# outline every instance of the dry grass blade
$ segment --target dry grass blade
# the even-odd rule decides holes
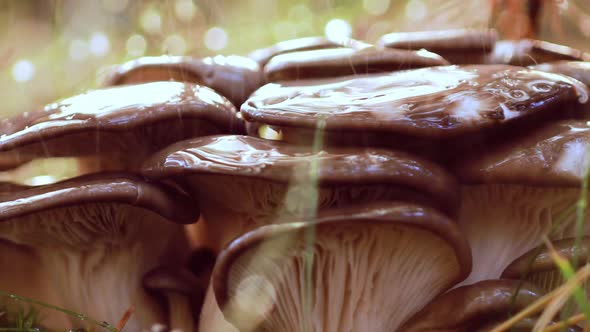
[[[126,324],[133,314],[135,310],[135,308],[132,304],[125,312],[122,317],[119,321],[116,327],[116,328],[118,331],[122,331]]]
[[[534,314],[542,310],[554,300],[554,299],[565,291],[567,291],[570,284],[578,285],[582,281],[588,279],[590,276],[590,263],[578,270],[578,271],[573,278],[563,285],[544,296],[503,323],[495,327],[491,332],[501,332],[508,331],[513,325],[521,320]]]
[[[582,321],[586,319],[586,316],[582,313],[575,315],[564,321],[559,322],[547,327],[540,332],[555,332],[560,331],[564,328],[565,328],[569,326],[575,325]]]

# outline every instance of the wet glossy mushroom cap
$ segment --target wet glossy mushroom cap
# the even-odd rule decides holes
[[[541,290],[527,283],[522,283],[517,280],[486,280],[467,286],[457,288],[437,297],[408,321],[399,331],[410,332],[433,332],[437,331],[454,332],[461,332],[488,331],[483,328],[494,323],[499,324],[513,315],[539,299],[544,294]]]
[[[286,185],[293,179],[299,169],[309,167],[310,163],[316,161],[321,165],[317,171],[317,182],[319,186],[359,185],[391,185],[404,194],[407,198],[424,196],[434,205],[451,214],[457,205],[456,181],[441,167],[424,159],[402,152],[377,149],[331,148],[314,153],[307,148],[246,136],[210,136],[178,142],[157,153],[143,164],[142,173],[149,178],[158,179],[174,178],[183,180],[190,176],[230,176],[236,178],[265,180]]]
[[[137,330],[162,320],[162,310],[152,298],[146,294],[141,284],[142,275],[163,262],[174,262],[187,253],[170,251],[172,247],[179,248],[184,236],[182,224],[194,222],[199,216],[198,206],[193,200],[167,186],[147,181],[138,176],[124,173],[103,173],[84,176],[45,186],[30,187],[0,194],[0,238],[28,247],[40,257],[40,263],[58,297],[56,302],[65,307],[114,324],[131,304],[135,305],[136,313],[128,323],[129,328]]]
[[[241,108],[241,113],[247,122],[247,130],[250,135],[305,144],[310,144],[316,135],[316,128],[320,127],[323,140],[326,144],[355,145],[378,145],[406,149],[422,154],[448,159],[456,150],[490,143],[510,131],[521,131],[523,127],[533,126],[536,122],[550,118],[569,117],[574,110],[567,107],[588,99],[586,87],[578,81],[565,76],[516,67],[500,65],[475,65],[471,66],[449,66],[425,68],[391,73],[317,81],[285,82],[268,84],[259,89]]]
[[[508,265],[518,257],[539,245],[545,235],[554,240],[574,236],[577,217],[575,208],[580,196],[580,183],[589,164],[590,128],[584,120],[562,120],[523,134],[520,138],[506,141],[500,146],[476,153],[457,163],[454,172],[463,184],[459,221],[471,243],[474,260],[473,275],[465,282],[473,282],[484,279],[497,278]],[[583,218],[586,224],[589,219],[589,212],[585,210]]]
[[[520,40],[503,40],[496,43],[494,49],[486,58],[485,63],[494,64],[506,64],[520,66],[528,66],[540,63],[550,62],[563,60],[572,61],[590,61],[590,55],[581,51],[566,46],[538,40],[528,39]]]
[[[263,84],[261,69],[257,62],[245,57],[233,55],[227,56],[218,55],[213,57],[199,58],[187,56],[170,56],[144,57],[127,62],[113,68],[106,78],[105,85],[114,85],[133,84],[157,81],[176,81],[197,83],[211,88],[225,97],[238,107],[248,98],[251,93]]]
[[[502,274],[502,278],[517,279],[524,279],[548,292],[562,285],[566,280],[551,255],[551,253],[547,247],[543,245],[533,249],[519,257],[508,266]],[[572,263],[576,256],[578,260],[578,264],[583,264],[588,261],[590,250],[590,236],[582,236],[579,246],[576,246],[576,238],[569,238],[553,241],[552,244],[558,254]]]
[[[449,63],[436,54],[425,51],[409,51],[369,47],[363,49],[341,48],[333,48],[307,51],[293,52],[275,56],[265,65],[264,72],[267,82],[284,81],[306,79],[312,79],[385,72],[424,67],[445,65]]]
[[[35,158],[95,156],[104,159],[108,159],[118,164],[115,169],[132,169],[151,153],[169,144],[186,138],[204,135],[237,132],[241,131],[242,123],[233,106],[224,98],[209,88],[193,84],[173,82],[155,82],[151,83],[94,90],[48,105],[43,109],[23,114],[0,121],[0,160],[20,162]]]
[[[574,78],[580,81],[590,87],[590,62],[589,58],[587,62],[581,61],[562,61],[550,62],[537,65],[530,67],[537,70],[566,75]]]
[[[293,52],[337,47],[342,46],[334,41],[332,41],[325,37],[319,36],[314,36],[312,37],[307,37],[283,41],[269,47],[256,50],[250,53],[248,57],[259,63],[262,67],[274,56],[286,53]]]
[[[463,29],[458,29],[454,30],[425,31],[413,32],[399,32],[387,34],[380,38],[378,45],[386,47],[408,50],[415,50],[424,49],[439,54],[448,61],[454,64],[473,64],[482,63],[485,55],[493,49],[497,38],[497,33],[493,30]]]
[[[220,254],[211,279],[215,297],[226,319],[241,330],[258,327],[263,330],[282,331],[397,331],[398,326],[436,295],[441,293],[466,276],[470,269],[470,257],[468,247],[455,223],[431,208],[400,202],[382,202],[357,210],[350,208],[326,212],[315,221],[263,226],[238,238]],[[306,276],[304,258],[307,252],[313,257],[308,266],[311,278],[307,287],[301,285]],[[201,317],[201,326],[205,325],[206,317]],[[308,237],[310,230],[314,235],[313,239]],[[307,289],[310,297],[305,297]]]

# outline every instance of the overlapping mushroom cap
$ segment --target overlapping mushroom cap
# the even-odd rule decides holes
[[[426,203],[437,207],[451,215],[455,213],[457,206],[457,186],[453,177],[438,165],[406,153],[377,149],[333,148],[316,151],[284,143],[245,136],[214,136],[187,140],[173,145],[156,154],[143,165],[142,173],[150,178],[173,180],[189,189],[202,204],[204,218],[213,232],[210,237],[219,249],[231,239],[256,226],[271,223],[283,215],[307,215],[315,209],[394,198]]]
[[[341,48],[332,48],[317,50],[293,52],[275,56],[264,66],[264,72],[267,82],[284,81],[306,79],[312,79],[353,75],[362,75],[372,73],[387,72],[399,70],[435,66],[445,65],[449,63],[436,54],[425,51],[411,51],[368,47],[363,49]]]
[[[59,298],[58,303],[77,312],[81,312],[100,320],[115,323],[132,304],[137,310],[128,325],[131,330],[139,330],[156,322],[165,321],[162,310],[153,299],[146,294],[141,283],[144,274],[164,261],[170,264],[181,261],[186,253],[171,251],[185,241],[181,224],[194,222],[198,217],[198,206],[181,193],[168,187],[146,181],[138,176],[122,173],[104,173],[84,176],[50,185],[25,188],[8,193],[0,194],[0,238],[29,247],[41,258],[41,267],[48,275]]]
[[[234,55],[226,56],[219,55],[212,57],[199,58],[186,56],[171,56],[143,57],[114,67],[107,77],[105,83],[107,85],[135,84],[156,81],[176,81],[197,83],[211,88],[225,97],[238,107],[247,99],[252,92],[262,85],[262,73],[258,63],[248,58]]]
[[[35,158],[77,156],[96,156],[113,164],[113,169],[133,169],[153,152],[173,142],[195,136],[224,133],[240,132],[242,123],[233,106],[224,98],[209,88],[193,84],[173,82],[155,82],[151,83],[95,90],[48,105],[44,109],[23,114],[0,121],[0,160],[17,164]]]
[[[248,57],[259,63],[262,66],[266,65],[272,57],[282,54],[293,52],[338,47],[342,45],[325,37],[319,36],[313,36],[311,37],[306,37],[284,41],[278,43],[269,47],[256,50],[250,53]]]
[[[500,280],[484,280],[475,284],[458,288],[439,296],[411,318],[399,331],[410,332],[433,332],[437,331],[454,332],[483,332],[490,331],[493,327],[526,307],[542,297],[543,291],[530,284],[522,283],[517,280]],[[524,321],[509,330],[519,332],[531,331],[532,327],[529,321]],[[575,328],[566,328],[567,332],[579,331]]]
[[[590,61],[590,57],[587,62],[581,61],[558,61],[545,63],[533,66],[531,68],[538,70],[566,75],[574,78],[580,81],[590,87]]]
[[[454,30],[422,31],[416,32],[399,32],[387,34],[381,37],[378,44],[385,47],[409,50],[415,50],[424,49],[439,54],[444,58],[454,64],[472,64],[483,63],[487,52],[490,52],[494,47],[497,37],[496,31],[492,30],[462,29],[456,29]]]
[[[534,65],[540,63],[550,62],[563,60],[572,61],[590,61],[590,55],[579,50],[569,47],[544,41],[529,39],[522,39],[520,40],[505,40],[497,42],[492,52],[485,58],[485,63],[494,64],[507,64],[519,66],[525,66]]]
[[[228,321],[242,331],[260,330],[277,331],[397,331],[398,326],[435,296],[443,292],[468,274],[470,269],[470,256],[468,246],[455,223],[435,210],[428,207],[398,201],[373,204],[326,211],[308,222],[298,222],[264,226],[248,233],[237,239],[220,254],[211,280],[215,297]],[[202,315],[200,331],[209,332],[212,317]]]
[[[474,257],[474,270],[467,282],[499,277],[502,271],[516,258],[540,244],[544,235],[548,235],[552,239],[559,239],[575,235],[575,224],[577,217],[575,208],[580,196],[580,184],[589,165],[588,152],[590,148],[590,128],[584,120],[563,120],[524,134],[520,138],[508,141],[498,147],[472,155],[456,164],[455,173],[464,184],[462,191],[462,205],[459,219],[471,244]],[[585,212],[583,218],[587,222],[589,213]]]
[[[565,76],[516,67],[500,65],[479,65],[475,66],[452,66],[425,68],[385,74],[341,78],[332,80],[273,83],[260,88],[241,108],[241,113],[246,121],[249,134],[292,142],[312,143],[317,128],[321,129],[325,144],[370,145],[384,145],[391,147],[408,149],[414,152],[446,158],[459,148],[486,144],[510,130],[532,126],[541,119],[567,117],[574,111],[567,106],[588,101],[587,87],[577,81]]]

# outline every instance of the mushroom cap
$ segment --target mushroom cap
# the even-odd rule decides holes
[[[522,39],[520,40],[506,40],[498,41],[493,50],[486,59],[486,63],[495,64],[505,64],[521,66],[528,66],[542,63],[562,60],[575,61],[590,61],[590,55],[579,50],[565,46],[544,41],[529,39]]]
[[[254,136],[261,125],[278,126],[282,130],[314,130],[320,125],[326,134],[341,135],[343,140],[352,135],[378,135],[375,144],[386,144],[390,147],[418,145],[411,150],[432,148],[432,144],[444,144],[445,140],[456,139],[445,147],[451,149],[458,144],[474,144],[475,139],[469,140],[465,136],[494,138],[498,136],[498,132],[516,126],[530,126],[533,120],[551,117],[565,117],[569,115],[567,106],[588,100],[587,88],[578,81],[565,76],[506,65],[474,65],[433,67],[381,74],[316,81],[287,82],[267,84],[255,92],[241,108],[241,114],[247,122],[248,132]],[[312,139],[313,135],[284,135],[283,140]],[[355,137],[349,144],[366,144],[365,136]]]
[[[548,248],[543,246],[539,248],[535,248],[524,254],[515,260],[506,268],[502,274],[502,278],[519,279],[529,273],[535,273],[551,271],[556,271],[558,268]],[[583,236],[579,247],[575,247],[575,238],[569,238],[553,241],[552,242],[555,251],[563,257],[571,261],[576,255],[580,262],[586,262],[590,253],[590,236]]]
[[[206,288],[199,279],[187,270],[165,266],[160,266],[148,272],[143,278],[143,284],[146,289],[159,292],[174,292],[186,295],[193,295],[200,292],[199,295],[203,296]]]
[[[486,280],[471,285],[459,287],[437,297],[405,323],[399,331],[414,332],[450,331],[457,332],[470,332],[482,327],[491,321],[501,321],[531,304],[542,296],[543,292],[532,285],[515,280]]]
[[[331,48],[316,50],[301,51],[282,54],[274,57],[265,65],[264,72],[267,82],[273,82],[287,80],[293,80],[332,77],[394,71],[397,70],[445,65],[449,63],[438,55],[423,50],[418,52],[412,51],[368,47],[363,49],[341,48]]]
[[[196,83],[204,85],[213,89],[231,101],[234,105],[238,106],[242,104],[252,92],[262,85],[262,78],[261,69],[257,62],[245,57],[234,55],[226,56],[218,55],[214,57],[198,58],[186,56],[168,56],[146,57],[139,58],[114,67],[105,80],[105,85],[113,85],[132,84],[156,81],[166,81],[170,80]]]
[[[558,61],[540,64],[539,65],[531,66],[531,68],[538,70],[560,74],[566,75],[574,78],[580,81],[590,87],[590,58],[589,61]]]
[[[322,164],[317,173],[318,185],[352,184],[389,184],[398,186],[402,189],[427,193],[436,202],[453,210],[457,203],[458,191],[456,182],[443,168],[431,162],[407,153],[380,149],[330,148],[314,153],[308,148],[246,136],[210,136],[187,140],[171,145],[153,156],[142,165],[142,173],[147,177],[156,179],[184,177],[193,174],[226,175],[263,179],[281,183],[288,183],[297,169],[301,167],[308,167],[313,160],[317,160]]]
[[[230,276],[233,269],[232,265],[242,258],[264,262],[268,259],[279,258],[281,254],[273,250],[261,250],[265,244],[274,241],[281,243],[282,238],[290,238],[287,251],[296,247],[290,241],[305,241],[309,231],[313,231],[315,235],[325,232],[329,233],[340,227],[357,226],[361,224],[365,227],[376,226],[402,226],[426,231],[440,238],[452,247],[459,266],[459,271],[450,284],[454,284],[467,276],[471,269],[471,258],[469,246],[455,223],[432,208],[401,202],[382,202],[359,208],[351,207],[329,211],[325,211],[313,221],[303,222],[294,222],[262,226],[241,236],[220,253],[213,272],[212,285],[216,300],[220,308],[226,307],[231,297],[229,283],[239,281]],[[241,275],[242,271],[233,271]],[[225,317],[233,323],[231,317]]]
[[[147,181],[136,175],[124,173],[99,173],[79,177],[48,185],[31,187],[25,186],[14,186],[11,190],[7,190],[0,193],[0,222],[7,221],[19,217],[42,212],[46,210],[89,203],[117,203],[135,206],[151,211],[171,221],[184,224],[193,223],[198,219],[199,211],[193,199],[166,186],[153,182]]]
[[[412,50],[426,49],[436,53],[440,51],[465,52],[470,50],[480,52],[492,49],[497,39],[497,34],[495,30],[487,29],[454,29],[452,30],[422,31],[412,32],[398,32],[386,34],[379,39],[378,45],[386,47],[393,48]]]
[[[250,53],[248,57],[263,66],[273,57],[277,55],[292,52],[328,48],[332,48],[341,46],[340,44],[325,37],[319,36],[314,36],[310,37],[306,37],[284,41],[278,43],[269,47],[256,50]]]
[[[462,182],[478,184],[485,183],[520,184],[540,186],[567,187],[579,187],[590,161],[588,154],[590,147],[590,126],[586,121],[576,120],[565,120],[554,123],[550,123],[537,130],[526,133],[520,137],[487,151],[470,156],[456,163],[454,171]]]
[[[242,123],[234,107],[224,98],[208,88],[193,84],[173,82],[155,82],[144,84],[109,88],[91,91],[47,105],[44,109],[23,114],[0,121],[0,159],[26,160],[42,157],[64,157],[117,152],[118,149],[129,149],[135,152],[141,149],[156,150],[175,141],[196,135],[229,132],[241,129]],[[144,132],[162,125],[166,128],[164,137],[151,137]]]

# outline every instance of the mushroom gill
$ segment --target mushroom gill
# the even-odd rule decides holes
[[[402,202],[383,202],[359,208],[353,207],[325,212],[314,221],[262,226],[238,238],[221,253],[214,270],[212,281],[215,299],[208,297],[205,306],[216,300],[226,320],[241,331],[311,331],[340,332],[365,331],[395,331],[408,318],[434,297],[448,289],[468,274],[470,266],[470,258],[468,246],[453,221],[431,208]],[[210,326],[217,326],[209,315],[202,315],[200,324],[201,332],[215,331]]]
[[[455,171],[462,182],[462,202],[460,211],[459,222],[470,242],[474,259],[473,274],[463,283],[467,284],[487,279],[498,278],[504,269],[518,257],[539,245],[546,234],[552,241],[575,235],[577,214],[576,205],[580,196],[580,184],[589,165],[588,156],[590,129],[585,121],[567,120],[547,125],[516,140],[507,142],[502,146],[468,158],[458,163]],[[582,216],[584,225],[583,234],[589,234],[587,224],[590,217],[590,212],[586,210]]]
[[[185,240],[181,223],[194,222],[198,215],[194,203],[188,203],[186,197],[158,184],[147,182],[136,176],[122,173],[104,173],[80,177],[46,186],[32,187],[0,196],[0,237],[32,249],[40,258],[42,269],[48,273],[52,287],[59,296],[59,303],[69,309],[83,313],[100,321],[115,323],[128,308],[135,306],[135,313],[126,326],[131,330],[138,331],[155,323],[164,321],[163,311],[142,287],[142,277],[149,270],[165,261],[169,263],[181,261],[186,253],[170,251]]]

